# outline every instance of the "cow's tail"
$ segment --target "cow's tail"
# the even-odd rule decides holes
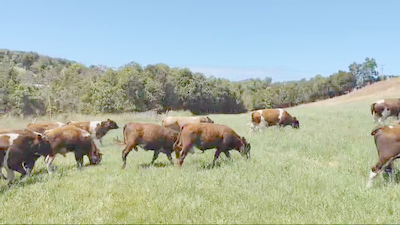
[[[173,150],[174,149],[181,145],[181,141],[179,140],[181,140],[181,136],[183,129],[186,124],[181,127],[180,128],[180,129],[177,139],[174,144],[173,146]]]
[[[373,116],[374,110],[376,103],[372,103],[371,106],[371,113]]]
[[[379,132],[384,126],[381,125],[376,127],[371,131],[371,135],[373,136]]]
[[[126,131],[127,124],[125,124],[125,126],[123,128],[124,144],[126,144],[126,138],[127,140],[126,135],[125,129]]]

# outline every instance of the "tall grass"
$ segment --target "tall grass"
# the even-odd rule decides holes
[[[169,165],[166,155],[160,154],[156,166],[149,166],[153,152],[140,149],[138,153],[133,151],[128,157],[126,170],[120,170],[122,164],[121,155],[122,146],[113,145],[112,140],[117,136],[122,137],[122,127],[127,122],[151,122],[160,124],[159,118],[130,115],[104,115],[89,117],[71,115],[67,119],[102,119],[109,118],[117,121],[120,129],[110,131],[105,138],[101,147],[104,157],[100,166],[87,166],[82,172],[75,169],[76,164],[72,152],[65,158],[59,154],[54,161],[58,171],[52,175],[47,175],[42,157],[38,161],[31,177],[23,180],[12,188],[8,188],[5,181],[0,181],[0,223],[204,223],[398,223],[400,214],[400,187],[394,183],[386,182],[380,177],[376,179],[373,188],[366,190],[365,186],[370,168],[377,161],[377,153],[370,131],[375,126],[367,103],[353,103],[340,106],[328,107],[299,107],[288,109],[289,113],[300,119],[300,129],[272,127],[251,136],[248,128],[249,114],[233,115],[210,115],[215,122],[228,125],[240,134],[246,137],[252,146],[252,157],[249,161],[242,158],[238,152],[231,152],[232,160],[228,161],[222,153],[219,166],[212,168],[211,164],[215,150],[209,150],[203,154],[199,151],[187,156],[182,169]],[[14,120],[2,121],[2,126],[22,127],[30,121]]]

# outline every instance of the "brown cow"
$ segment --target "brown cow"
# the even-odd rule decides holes
[[[400,157],[400,124],[395,126],[379,126],[373,129],[371,133],[374,137],[376,147],[378,152],[379,160],[377,164],[372,167],[370,173],[366,188],[370,188],[371,187],[374,179],[377,175],[385,170],[385,173],[389,174],[392,170],[392,162],[396,159]]]
[[[377,122],[381,124],[390,116],[397,117],[398,120],[400,120],[400,99],[381,99],[371,104],[371,113],[374,117],[374,120],[376,124]]]
[[[282,127],[289,125],[293,127],[294,128],[298,128],[300,127],[299,122],[296,117],[292,117],[286,110],[282,109],[261,109],[263,110],[258,110],[251,113],[251,122],[249,123],[250,127],[250,132],[253,132],[256,128],[260,131],[265,127],[277,125],[278,126],[284,126]]]
[[[28,128],[32,130],[40,133],[44,133],[47,130],[64,126],[67,124],[60,122],[36,122],[34,123],[29,123],[27,126]]]
[[[0,128],[0,134],[13,133],[22,133],[26,131],[23,129],[16,129],[4,128]]]
[[[179,132],[181,127],[187,124],[196,123],[213,123],[215,122],[208,117],[200,117],[196,116],[190,117],[175,117],[167,116],[169,117],[165,117],[162,121],[162,126],[166,127],[170,127],[175,130]],[[179,126],[179,130],[178,127],[175,125],[173,124],[177,123]]]
[[[126,146],[122,153],[122,157],[123,163],[122,169],[126,168],[126,159],[131,150],[134,149],[138,152],[137,146],[139,146],[145,150],[153,150],[154,152],[153,158],[150,164],[153,164],[158,157],[159,153],[162,152],[167,155],[167,156],[172,165],[173,163],[171,153],[173,150],[173,146],[178,137],[178,133],[172,129],[160,126],[160,125],[148,123],[127,123],[124,127],[123,133]],[[177,154],[177,159],[179,156]]]
[[[113,129],[117,129],[119,128],[116,122],[112,120],[108,119],[105,121],[83,121],[85,122],[71,121],[67,122],[67,125],[72,125],[84,130],[90,133],[91,134],[93,139],[100,142],[102,145],[102,137],[106,135],[109,130]]]
[[[4,167],[7,171],[7,178],[9,185],[14,181],[15,177],[14,170],[22,174],[21,178],[27,175],[29,176],[31,170],[33,169],[35,162],[40,156],[53,155],[53,152],[49,143],[45,136],[39,133],[31,131],[27,129],[23,131],[25,132],[15,133],[0,134],[0,175],[5,178],[1,172],[1,168]]]
[[[180,133],[177,141],[174,145],[174,150],[178,156],[179,152],[182,153],[178,161],[180,166],[182,166],[183,162],[189,151],[193,151],[193,147],[197,147],[201,150],[206,150],[214,148],[217,148],[214,159],[213,166],[218,159],[221,152],[224,152],[227,157],[230,158],[229,150],[235,149],[239,151],[242,156],[250,157],[250,152],[251,146],[244,137],[240,137],[235,131],[225,125],[208,123],[198,123],[196,124],[188,124],[183,126]]]
[[[89,158],[90,164],[99,164],[102,158],[102,154],[93,140],[90,133],[84,130],[71,125],[67,125],[65,126],[45,131],[44,134],[48,139],[51,146],[54,152],[54,155],[48,155],[45,160],[49,173],[51,173],[51,166],[56,153],[62,154],[65,158],[65,154],[72,151],[75,153],[75,157],[77,164],[79,170],[83,165],[83,156],[85,155]]]

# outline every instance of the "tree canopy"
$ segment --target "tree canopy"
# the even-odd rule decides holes
[[[163,112],[167,110],[189,110],[195,114],[222,113],[240,113],[260,108],[272,108],[292,106],[342,95],[354,89],[387,78],[376,71],[377,64],[374,58],[366,58],[363,63],[351,63],[348,72],[340,70],[328,77],[317,75],[308,80],[302,79],[298,81],[282,82],[273,83],[270,77],[262,79],[249,79],[237,82],[233,82],[223,78],[207,77],[201,73],[196,73],[187,68],[172,68],[162,63],[144,66],[132,61],[119,68],[115,69],[100,65],[93,65],[88,67],[73,61],[40,55],[34,52],[6,51],[5,57],[0,59],[4,69],[4,76],[0,85],[0,90],[3,90],[6,112],[15,115],[37,115],[67,113],[81,113],[85,114],[104,113],[142,112],[152,110]]]

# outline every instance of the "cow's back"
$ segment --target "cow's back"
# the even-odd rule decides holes
[[[264,109],[263,111],[262,109],[262,116],[266,122],[270,125],[274,125],[278,124],[279,120],[279,117],[281,113],[282,112],[280,111],[284,109]],[[283,112],[284,114],[284,111]]]

